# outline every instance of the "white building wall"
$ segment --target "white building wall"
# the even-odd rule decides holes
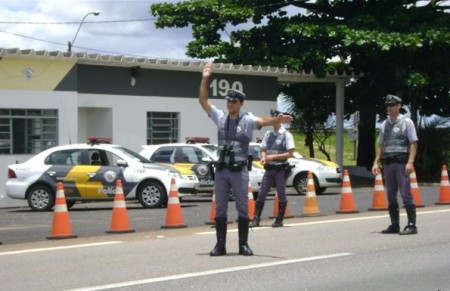
[[[11,109],[58,109],[59,115],[58,126],[59,144],[66,144],[77,140],[78,114],[77,93],[73,92],[49,91],[34,91],[0,90],[0,100],[2,100],[1,107]],[[0,155],[0,198],[4,198],[5,194],[5,184],[7,179],[8,171],[7,166],[13,163],[25,161],[34,155],[24,154],[18,155]]]
[[[173,98],[128,96],[116,95],[103,95],[79,94],[79,104],[80,108],[112,108],[112,135],[103,137],[111,137],[113,143],[122,145],[136,151],[140,151],[142,145],[146,145],[147,135],[147,112],[153,111],[176,112],[180,112],[179,136],[179,141],[183,142],[187,136],[205,136],[210,137],[212,143],[217,142],[216,135],[217,130],[213,122],[209,119],[196,98]],[[271,108],[276,108],[276,100],[272,101],[246,101],[244,105],[244,110],[260,116],[267,116]],[[80,140],[84,142],[86,137],[90,135],[95,135],[93,131],[88,129],[94,128],[94,125],[85,124],[90,118],[83,116],[86,114],[85,110],[80,110]],[[215,100],[211,102],[221,109],[226,109],[226,104],[224,100]],[[255,138],[258,136],[262,137],[262,133],[255,132]],[[81,126],[85,126],[88,130],[84,131]]]

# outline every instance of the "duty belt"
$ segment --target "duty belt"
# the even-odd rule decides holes
[[[401,155],[399,156],[392,156],[382,157],[381,159],[382,163],[386,164],[395,163],[406,163],[408,160],[408,156],[406,155]]]
[[[221,171],[219,170],[227,169],[231,171],[240,171],[245,167],[247,166],[247,161],[241,161],[233,164],[230,164],[222,162],[213,162],[215,169]]]
[[[288,164],[286,163],[282,164],[264,164],[264,169],[267,170],[285,170],[288,166]]]

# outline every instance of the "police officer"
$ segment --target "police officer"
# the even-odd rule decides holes
[[[263,177],[261,186],[256,203],[254,219],[251,224],[252,227],[256,227],[260,226],[260,219],[264,206],[266,197],[271,187],[275,184],[279,201],[278,208],[278,215],[271,227],[282,227],[285,212],[287,204],[286,191],[286,180],[288,172],[290,169],[289,163],[286,161],[293,156],[295,146],[292,134],[282,127],[280,122],[273,125],[273,130],[268,130],[264,136],[261,145],[262,150],[261,157],[261,164],[264,165],[265,173]],[[279,114],[279,112],[272,110],[270,115],[275,116]]]
[[[217,126],[218,130],[218,143],[220,154],[220,159],[216,164],[215,178],[214,183],[216,199],[216,215],[215,219],[217,243],[210,253],[210,256],[222,256],[226,254],[227,213],[229,193],[232,190],[235,195],[235,201],[238,214],[239,254],[250,257],[253,253],[248,244],[248,230],[249,226],[248,207],[248,195],[247,190],[249,178],[247,163],[249,143],[252,139],[252,131],[263,126],[272,125],[278,122],[284,123],[291,122],[292,116],[280,115],[276,117],[260,117],[245,114],[241,111],[246,97],[243,92],[235,90],[230,90],[225,98],[227,101],[227,111],[220,110],[210,103],[208,98],[209,82],[212,72],[212,63],[208,62],[204,67],[201,82],[199,96],[199,102],[204,110]]]
[[[400,97],[387,94],[385,104],[387,108],[388,118],[381,124],[378,143],[379,147],[372,169],[372,173],[376,174],[378,169],[378,163],[380,159],[383,167],[383,175],[386,185],[388,200],[388,207],[391,223],[388,228],[382,231],[383,234],[391,234],[395,233],[404,234],[417,234],[416,219],[416,207],[414,203],[411,191],[409,176],[414,170],[413,165],[417,150],[417,145],[418,139],[415,127],[411,119],[401,114],[402,101]],[[397,200],[397,191],[400,190],[401,195],[406,211],[408,219],[408,223],[402,232],[400,232],[399,215],[399,206]]]

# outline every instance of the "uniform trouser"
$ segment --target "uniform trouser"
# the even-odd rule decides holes
[[[386,187],[387,196],[389,205],[398,205],[397,196],[397,192],[400,191],[401,196],[404,206],[414,205],[414,201],[411,192],[410,177],[405,175],[406,163],[397,163],[393,162],[395,163],[383,164],[383,176],[385,181]]]
[[[259,190],[257,201],[264,202],[268,193],[273,185],[276,184],[277,195],[280,203],[284,203],[287,202],[286,193],[286,171],[283,169],[276,170],[275,168],[270,170],[266,170],[262,180],[260,191]]]
[[[248,217],[248,190],[249,176],[247,168],[243,167],[242,171],[231,171],[227,169],[217,170],[215,173],[214,190],[215,188],[216,217],[227,217],[228,203],[230,192],[232,190],[235,196],[235,203],[237,212],[239,217]]]

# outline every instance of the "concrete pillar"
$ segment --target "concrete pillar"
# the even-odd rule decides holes
[[[344,126],[344,96],[345,80],[342,79],[335,82],[336,86],[336,162],[343,170],[343,148],[344,142],[343,144]]]

